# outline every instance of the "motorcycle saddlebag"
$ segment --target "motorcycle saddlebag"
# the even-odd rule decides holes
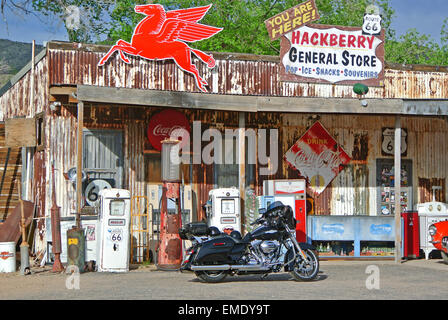
[[[201,264],[213,264],[234,263],[244,252],[245,244],[237,242],[231,237],[227,235],[222,235],[209,240],[204,242],[195,259],[195,262]]]

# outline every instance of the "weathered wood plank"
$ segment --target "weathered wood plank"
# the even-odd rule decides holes
[[[90,86],[78,85],[77,97],[79,101],[109,103],[129,105],[171,107],[193,109],[205,109],[234,111],[257,112],[256,101],[253,97],[232,95],[204,94],[200,93],[178,92],[172,91],[150,90]]]
[[[171,107],[194,109],[206,109],[245,112],[289,112],[322,113],[390,114],[418,114],[419,109],[405,108],[402,99],[367,99],[368,107],[362,107],[359,99],[335,98],[281,97],[251,96],[211,94],[169,91],[103,87],[79,85],[77,92],[78,100],[89,102],[148,106]],[[435,114],[440,115],[440,108],[431,108],[427,107],[425,115]],[[448,115],[448,107],[444,112]]]
[[[5,146],[13,148],[18,147],[31,147],[36,146],[36,135],[35,118],[13,118],[11,119],[5,119]]]

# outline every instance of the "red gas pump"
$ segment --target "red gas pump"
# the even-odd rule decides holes
[[[162,143],[162,184],[161,213],[160,220],[161,224],[160,229],[160,238],[157,255],[157,268],[161,270],[178,270],[182,262],[182,241],[178,232],[182,225],[181,220],[180,193],[180,163],[174,162],[172,156],[179,153],[179,140],[164,140]],[[168,213],[167,204],[168,199],[175,202],[176,206],[175,213]]]
[[[411,211],[407,211],[402,213],[404,231],[403,238],[404,245],[403,246],[404,250],[403,251],[403,257],[408,258],[418,258],[420,254],[420,248],[419,219],[418,212]]]

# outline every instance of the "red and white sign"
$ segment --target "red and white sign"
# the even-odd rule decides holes
[[[281,62],[280,79],[286,81],[350,84],[361,82],[367,85],[381,86],[384,79],[384,29],[379,36],[362,34],[362,28],[318,25],[309,24],[287,34],[282,37],[280,57]]]
[[[162,5],[158,4],[146,4],[144,5],[135,5],[134,11],[145,16],[136,26],[130,42],[120,39],[99,62],[98,66],[104,65],[111,56],[118,50],[121,59],[126,63],[130,64],[131,62],[128,56],[135,56],[151,60],[160,60],[173,59],[180,69],[191,74],[194,78],[199,89],[203,92],[207,92],[206,86],[208,86],[207,81],[199,75],[198,69],[192,62],[192,54],[199,58],[202,62],[206,63],[208,68],[214,68],[216,63],[212,55],[190,47],[184,42],[195,42],[201,40],[207,39],[220,32],[223,29],[198,23],[205,15],[212,5],[192,8],[166,11]]]
[[[189,136],[191,129],[189,122],[184,113],[180,112],[176,110],[167,109],[160,112],[153,116],[150,120],[147,131],[147,137],[151,144],[156,150],[161,151],[162,148],[161,141],[168,139],[171,136],[176,139],[182,140],[180,147],[184,146],[187,143],[189,143]]]
[[[275,180],[274,183],[274,193],[275,195],[288,194],[300,194],[305,193],[306,185],[306,184],[304,179],[300,179],[298,180]]]
[[[287,163],[300,172],[302,176],[306,177],[312,190],[317,194],[322,193],[326,187],[339,173],[343,168],[351,159],[348,155],[337,142],[322,125],[321,123],[317,121],[286,153],[284,158]]]
[[[14,257],[14,253],[10,252],[0,252],[0,258],[4,260],[6,260],[10,258]]]

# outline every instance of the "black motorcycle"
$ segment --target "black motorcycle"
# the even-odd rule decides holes
[[[191,240],[192,246],[187,251],[186,257],[181,266],[180,271],[193,271],[202,282],[220,282],[228,275],[260,274],[265,275],[274,272],[280,272],[283,267],[285,272],[290,272],[294,280],[311,281],[317,277],[319,269],[319,262],[315,248],[310,244],[297,242],[294,232],[296,224],[291,207],[284,205],[280,202],[274,202],[263,213],[260,209],[260,217],[251,225],[260,225],[254,231],[247,233],[243,238],[238,231],[234,231],[229,235],[221,232],[215,227],[209,227],[204,223],[191,223],[179,230],[180,237],[185,240]]]

